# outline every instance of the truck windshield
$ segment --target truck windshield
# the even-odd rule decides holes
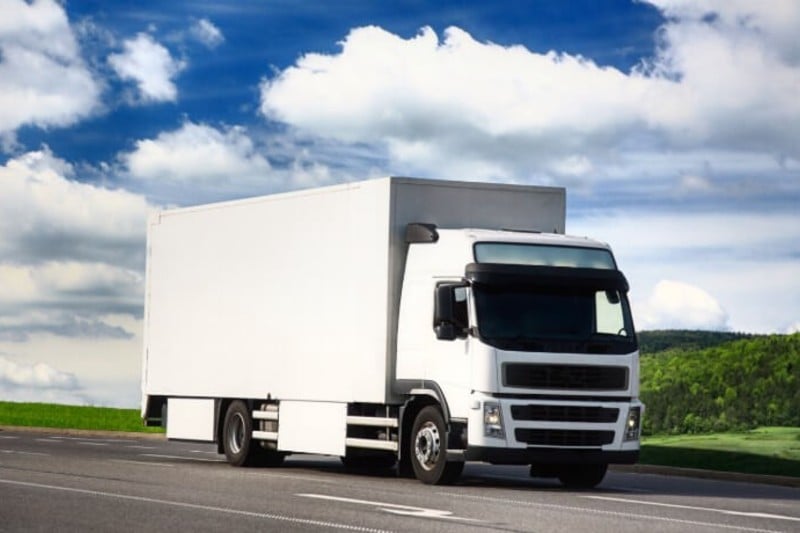
[[[636,350],[636,342],[625,292],[614,289],[595,289],[587,287],[551,286],[534,286],[528,287],[498,286],[476,283],[473,287],[479,335],[487,343],[501,349],[524,351],[544,351],[553,352],[626,354]]]

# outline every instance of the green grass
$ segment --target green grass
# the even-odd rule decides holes
[[[746,432],[694,435],[660,436],[646,437],[643,442],[640,463],[649,464],[760,474],[800,477],[800,428],[772,427],[766,427]]]
[[[0,425],[36,427],[77,429],[156,433],[164,431],[160,428],[147,428],[143,426],[139,410],[135,409],[127,409],[75,406],[52,404],[30,403],[0,402]]]

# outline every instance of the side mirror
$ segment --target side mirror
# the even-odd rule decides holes
[[[438,340],[453,340],[460,337],[465,337],[468,325],[467,317],[466,288],[465,284],[444,283],[437,286],[435,290],[433,327]]]

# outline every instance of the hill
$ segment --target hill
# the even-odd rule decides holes
[[[695,342],[691,335],[685,338],[689,344],[673,343],[665,350],[642,354],[640,362],[641,380],[641,398],[647,407],[643,427],[645,434],[678,434],[751,429],[760,426],[800,426],[800,334],[787,335],[751,336],[699,349],[682,347]],[[712,342],[714,335],[707,337],[700,336],[701,342]]]
[[[650,330],[637,333],[641,353],[648,354],[673,349],[698,350],[712,347],[736,340],[753,337],[756,335],[734,332],[691,330]]]

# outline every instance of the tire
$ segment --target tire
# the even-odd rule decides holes
[[[601,483],[608,469],[608,464],[587,464],[585,465],[570,465],[564,468],[558,475],[559,480],[566,488],[575,489],[590,489],[595,487]]]
[[[443,417],[438,407],[434,406],[426,406],[417,415],[414,422],[409,443],[409,455],[415,476],[424,483],[438,485],[450,484],[457,480],[463,470],[464,462],[446,461],[447,449],[447,432]]]
[[[255,465],[260,454],[259,445],[252,440],[252,419],[246,404],[240,400],[236,400],[229,405],[224,418],[222,440],[223,448],[227,461],[234,466],[251,466]]]

